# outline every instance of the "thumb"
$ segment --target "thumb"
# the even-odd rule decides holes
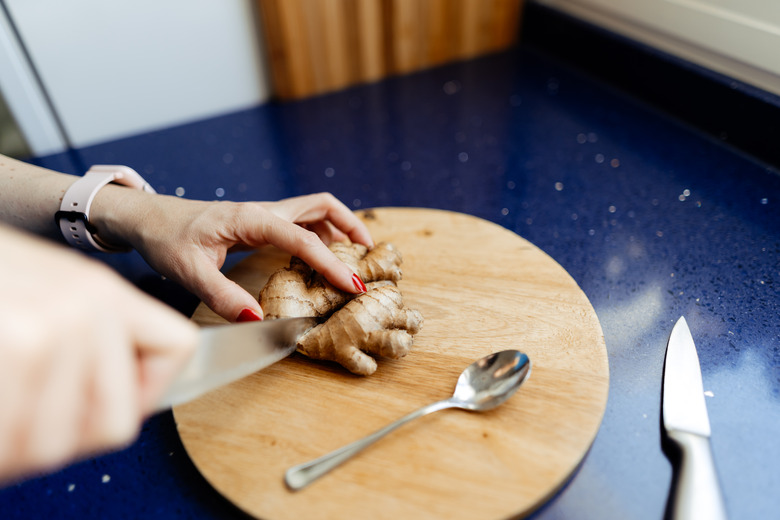
[[[138,366],[139,400],[142,414],[146,415],[154,411],[157,402],[170,382],[194,352],[198,339],[198,329],[196,325],[166,305],[144,294],[138,294],[136,301],[129,301],[124,313],[130,321],[129,325],[135,346]]]
[[[235,282],[226,278],[215,266],[201,272],[195,286],[190,289],[197,296],[214,312],[228,321],[232,322],[243,321],[258,321],[263,319],[263,311],[257,299]]]

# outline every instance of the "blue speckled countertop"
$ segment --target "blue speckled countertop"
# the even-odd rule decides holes
[[[780,510],[780,267],[780,175],[611,88],[543,57],[520,50],[295,103],[266,106],[38,160],[42,165],[76,174],[93,162],[132,165],[161,192],[205,199],[268,200],[325,189],[352,207],[411,206],[442,208],[476,215],[515,231],[547,252],[575,278],[591,301],[602,324],[609,356],[611,384],[606,414],[594,445],[569,484],[533,516],[540,518],[658,519],[663,516],[673,471],[661,448],[660,405],[663,361],[668,335],[676,318],[685,314],[697,342],[712,426],[713,448],[731,518],[771,518]],[[0,490],[0,515],[4,518],[243,518],[242,514],[210,488],[190,462],[179,441],[170,412],[150,419],[137,442],[124,451],[80,463],[56,474]],[[187,313],[197,304],[188,294],[152,273],[135,254],[102,257],[138,285]]]

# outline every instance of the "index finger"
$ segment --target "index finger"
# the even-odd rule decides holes
[[[365,292],[365,286],[356,273],[346,264],[339,259],[322,241],[316,234],[303,228],[280,217],[276,217],[275,219],[265,222],[263,236],[267,242],[301,259],[313,269],[321,274],[332,284],[342,290],[352,293],[358,293]]]
[[[278,216],[293,223],[302,224],[314,224],[320,222],[328,221],[337,229],[349,237],[352,242],[359,243],[369,247],[373,247],[373,240],[368,229],[361,219],[345,205],[330,193],[316,193],[282,200],[269,205],[269,209]]]

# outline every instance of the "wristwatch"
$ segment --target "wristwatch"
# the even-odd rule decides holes
[[[150,193],[157,193],[135,170],[126,166],[116,165],[94,165],[85,174],[69,187],[64,196],[59,211],[55,213],[55,220],[67,242],[75,247],[90,251],[113,252],[127,251],[131,249],[111,245],[101,240],[96,234],[96,228],[89,222],[89,214],[92,201],[99,190],[107,184],[111,182],[137,189]]]

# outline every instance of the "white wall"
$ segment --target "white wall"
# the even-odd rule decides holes
[[[776,0],[538,0],[544,4],[556,8],[709,68],[776,94],[780,95],[780,1]]]
[[[5,0],[10,19],[18,31],[70,143],[79,147],[254,106],[268,99],[269,89],[252,0]],[[27,135],[18,114],[23,110],[18,101],[6,97],[12,111]],[[32,146],[37,136],[26,135]]]

